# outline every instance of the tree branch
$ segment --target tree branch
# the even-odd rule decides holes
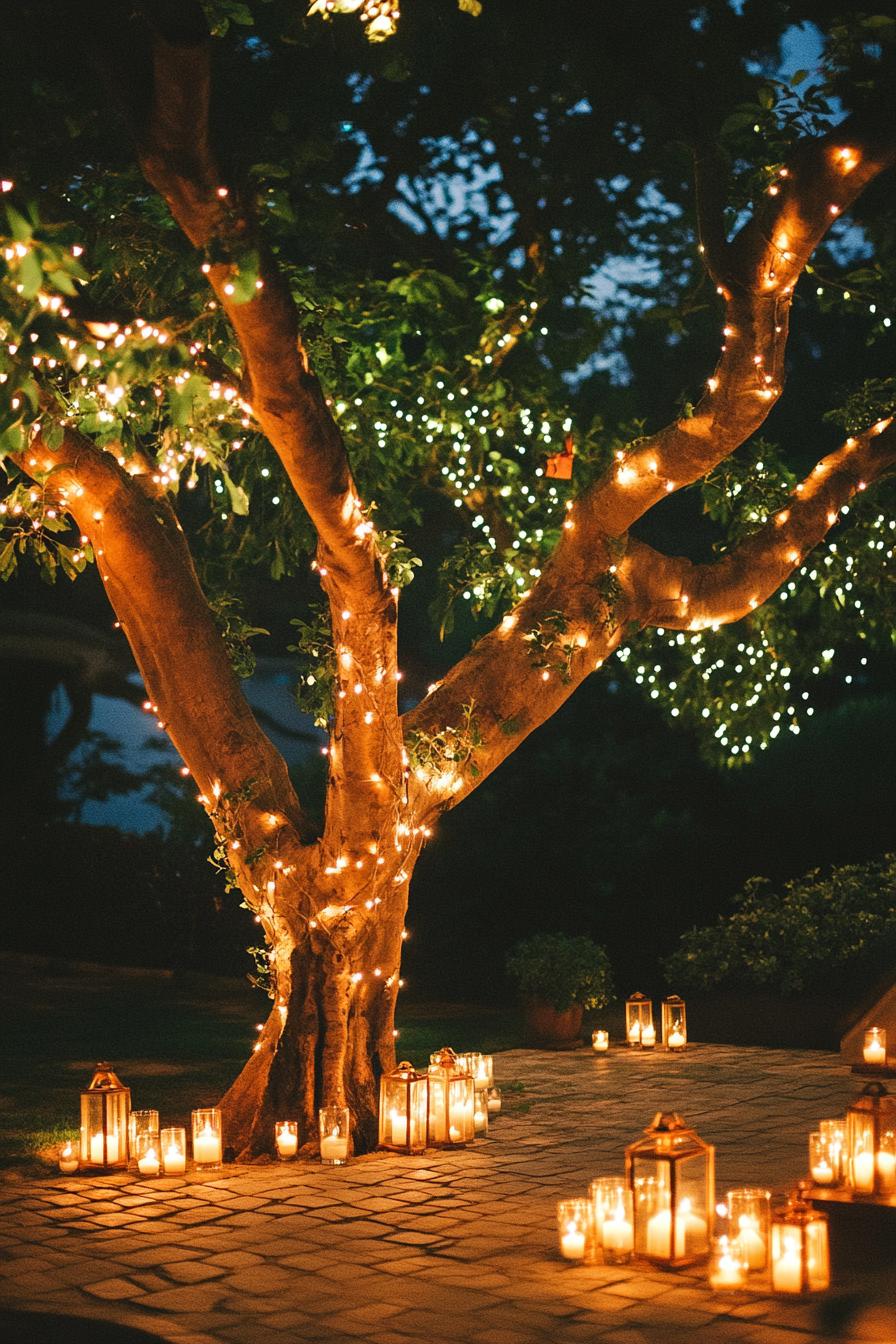
[[[695,630],[737,621],[767,600],[796,569],[836,522],[843,505],[896,464],[896,431],[892,419],[881,421],[820,461],[805,480],[796,486],[789,505],[778,512],[775,517],[715,563],[696,565],[684,558],[664,556],[641,542],[631,542],[625,565],[625,582],[633,591],[633,604],[643,625]]]
[[[195,573],[183,532],[168,502],[143,489],[139,480],[80,433],[66,428],[60,448],[51,448],[40,430],[15,463],[56,497],[93,547],[101,579],[140,669],[151,707],[199,785],[201,798],[221,837],[232,843],[232,866],[238,870],[246,855],[257,849],[292,854],[312,838],[284,762],[257,723],[243,695]]]

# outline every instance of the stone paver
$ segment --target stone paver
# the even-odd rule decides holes
[[[306,1162],[225,1168],[220,1174],[146,1181],[122,1176],[0,1181],[0,1303],[7,1308],[118,1320],[176,1344],[259,1344],[260,1340],[338,1344],[364,1339],[381,1344],[665,1344],[679,1339],[721,1344],[895,1344],[896,1284],[889,1298],[877,1280],[836,1284],[831,1298],[819,1303],[747,1294],[712,1294],[700,1267],[668,1275],[648,1266],[572,1266],[558,1259],[554,1203],[563,1196],[585,1193],[592,1176],[622,1171],[623,1149],[660,1109],[676,1109],[717,1147],[717,1189],[748,1183],[783,1189],[805,1170],[806,1135],[820,1118],[842,1113],[858,1088],[834,1054],[695,1045],[683,1056],[616,1051],[604,1056],[513,1051],[495,1057],[499,1083],[520,1083],[488,1138],[463,1151],[407,1159],[379,1153],[334,1170]]]

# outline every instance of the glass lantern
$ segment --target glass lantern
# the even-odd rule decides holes
[[[451,1049],[446,1047],[438,1053],[438,1062],[431,1063],[429,1069],[429,1142],[438,1147],[461,1146],[474,1139],[474,1079]]]
[[[382,1075],[380,1081],[379,1126],[379,1148],[407,1153],[421,1153],[426,1149],[428,1140],[429,1074],[417,1072],[409,1062],[403,1061],[393,1070]]]
[[[798,1294],[825,1290],[829,1285],[830,1277],[827,1215],[817,1211],[803,1198],[803,1192],[801,1188],[790,1196],[786,1206],[771,1216],[771,1285],[774,1292]]]
[[[653,1032],[655,1041],[655,1030],[653,1026],[653,1012],[652,1001],[637,991],[626,1000],[626,1036],[629,1046],[638,1047],[644,1045],[644,1032]]]
[[[865,1064],[880,1066],[885,1066],[887,1061],[886,1046],[886,1030],[879,1027],[873,1027],[865,1031],[863,1045],[863,1060]]]
[[[846,1175],[847,1183],[858,1196],[890,1195],[896,1191],[896,1098],[879,1081],[867,1084],[846,1114]]]
[[[771,1192],[763,1188],[744,1187],[727,1191],[727,1204],[729,1224],[729,1237],[746,1274],[764,1273],[768,1266],[771,1215],[770,1210]]]
[[[557,1206],[558,1233],[560,1254],[564,1259],[579,1263],[594,1261],[594,1222],[592,1205],[588,1199],[582,1197],[560,1201]]]
[[[662,1001],[662,1040],[665,1048],[672,1051],[683,1050],[687,1043],[685,1003],[679,995],[669,995]]]
[[[676,1113],[658,1112],[643,1137],[628,1146],[625,1154],[627,1183],[634,1195],[634,1252],[664,1267],[679,1267],[707,1257],[715,1198],[714,1187],[714,1147],[705,1143]]]
[[[128,1161],[128,1141],[130,1102],[130,1089],[123,1086],[109,1063],[98,1063],[93,1078],[81,1096],[80,1162],[83,1167],[102,1170],[115,1170],[126,1169]]]

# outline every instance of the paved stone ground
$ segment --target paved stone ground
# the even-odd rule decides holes
[[[12,1176],[0,1185],[0,1302],[8,1308],[100,1318],[134,1326],[177,1344],[252,1344],[300,1341],[451,1344],[585,1344],[685,1344],[803,1344],[820,1339],[895,1344],[896,1285],[884,1276],[841,1285],[823,1302],[709,1292],[702,1269],[668,1274],[648,1267],[579,1266],[561,1262],[556,1251],[555,1201],[585,1191],[590,1177],[622,1170],[622,1151],[659,1109],[678,1109],[717,1150],[718,1189],[755,1182],[781,1189],[805,1170],[806,1134],[821,1117],[841,1114],[857,1090],[856,1081],[831,1054],[696,1045],[681,1056],[617,1051],[607,1056],[511,1051],[495,1057],[499,1084],[523,1083],[487,1138],[464,1151],[409,1158],[375,1154],[339,1170],[296,1162],[230,1168],[208,1175],[146,1181],[124,1176],[18,1181]],[[22,1344],[36,1337],[23,1321]]]

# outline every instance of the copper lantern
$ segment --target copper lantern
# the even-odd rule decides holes
[[[474,1139],[474,1079],[452,1049],[446,1047],[437,1054],[429,1067],[429,1142],[435,1146],[449,1147],[462,1145]]]
[[[686,1017],[684,1000],[679,995],[669,995],[662,1001],[662,1041],[667,1050],[675,1051],[684,1049],[687,1043]]]
[[[678,1114],[658,1112],[642,1137],[626,1148],[626,1179],[633,1196],[635,1253],[666,1267],[679,1267],[705,1258],[709,1254],[714,1201],[714,1149],[689,1128]]]
[[[771,1225],[771,1285],[774,1292],[799,1294],[827,1289],[830,1280],[827,1214],[817,1211],[803,1197],[803,1192],[800,1188],[790,1196],[786,1207],[772,1214]]]
[[[417,1072],[409,1062],[403,1061],[393,1070],[382,1075],[380,1081],[379,1148],[406,1153],[422,1153],[427,1146],[429,1102],[429,1079],[426,1073]]]
[[[80,1161],[82,1167],[98,1170],[126,1170],[128,1163],[128,1144],[130,1101],[130,1090],[122,1084],[109,1063],[98,1063],[93,1078],[81,1096]]]
[[[896,1189],[896,1096],[891,1095],[881,1083],[875,1081],[866,1085],[846,1114],[846,1179],[853,1192],[860,1196],[892,1195]]]
[[[653,1026],[653,1002],[637,991],[626,1000],[626,1038],[629,1045],[635,1047],[645,1045],[645,1033],[651,1045],[655,1039],[655,1030]],[[649,1040],[652,1033],[654,1040]]]

